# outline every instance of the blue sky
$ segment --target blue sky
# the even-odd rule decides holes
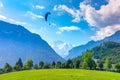
[[[73,45],[74,46],[81,45],[79,44],[84,44],[91,40],[99,40],[104,38],[113,34],[117,31],[120,30],[119,23],[120,25],[120,15],[119,17],[120,10],[119,12],[120,1],[118,0],[58,0],[25,0],[0,0],[0,20],[3,20],[12,23],[22,25],[32,32],[35,33],[39,34],[40,36],[50,44],[54,42],[55,41],[62,41]],[[48,16],[48,22],[44,21],[44,16],[47,11],[51,12],[51,15]],[[51,25],[48,24],[50,23]]]

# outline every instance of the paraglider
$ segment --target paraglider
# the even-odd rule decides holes
[[[52,14],[49,12],[47,12],[44,17],[44,20],[47,21],[48,19],[48,15]]]

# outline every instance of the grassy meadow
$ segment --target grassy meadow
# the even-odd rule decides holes
[[[118,73],[111,72],[101,71],[84,70],[77,69],[45,69],[41,70],[32,70],[26,71],[14,72],[3,74],[0,75],[0,80],[120,80],[120,74]]]

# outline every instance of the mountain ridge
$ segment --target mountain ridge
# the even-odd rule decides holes
[[[115,32],[113,35],[112,35],[108,37],[105,37],[104,39],[96,41],[92,41],[94,40],[88,42],[87,44],[74,47],[70,50],[69,49],[69,54],[66,58],[66,59],[70,59],[74,58],[78,56],[81,56],[83,52],[86,52],[84,51],[89,50],[99,45],[104,42],[111,41],[116,42],[120,42],[120,37],[119,39],[120,33],[120,31]]]
[[[43,40],[38,34],[32,33],[23,27],[22,26],[9,23],[2,21],[0,21],[0,29],[1,27],[0,32],[0,59],[2,62],[0,63],[1,67],[7,62],[11,64],[11,65],[15,64],[15,62],[19,57],[22,58],[23,62],[24,62],[28,59],[30,58],[33,59],[34,62],[37,63],[40,61],[49,62],[56,61],[54,62],[59,61],[64,61],[64,59],[57,54],[46,41]]]

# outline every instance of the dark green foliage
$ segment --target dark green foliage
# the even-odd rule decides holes
[[[115,64],[115,70],[116,68],[119,73],[120,71],[120,62],[119,62]]]
[[[90,69],[96,69],[97,66],[94,60],[92,58],[91,61],[91,65]]]
[[[43,69],[49,69],[50,67],[51,66],[47,63],[46,62],[43,66]]]
[[[72,59],[71,61],[70,59],[66,61],[65,64],[65,68],[72,68],[73,66]]]
[[[3,72],[8,73],[6,72],[11,72],[12,71],[12,67],[7,63],[6,63],[3,69]]]
[[[14,71],[19,71],[23,69],[18,65],[16,65],[13,67]]]
[[[15,72],[16,71],[18,71],[22,70],[23,66],[23,64],[21,58],[19,58],[19,59],[16,63],[14,67]]]
[[[66,68],[66,65],[64,61],[61,65],[61,68]]]
[[[93,54],[94,58],[101,59],[101,60],[105,60],[107,57],[110,58],[112,63],[115,63],[120,61],[120,43],[112,42],[105,42],[107,43],[102,43],[101,45],[96,47],[91,50],[92,53],[93,51]]]
[[[26,70],[32,69],[33,65],[33,63],[32,59],[28,59],[24,65],[24,69],[28,69]]]
[[[0,69],[0,74],[4,73],[3,72],[3,69]]]
[[[59,60],[56,64],[56,68],[61,68],[61,62]]]
[[[55,68],[56,63],[53,61],[52,64],[52,68]]]
[[[17,65],[19,65],[22,69],[23,66],[22,59],[20,57],[16,64]]]
[[[99,71],[100,70],[102,70],[104,66],[102,62],[100,61],[98,64]]]
[[[35,64],[34,67],[34,69],[39,69],[38,64]]]
[[[44,63],[45,62],[41,61],[39,63],[39,68],[42,69],[44,65]]]
[[[73,62],[74,68],[80,68],[80,60],[76,60]]]

